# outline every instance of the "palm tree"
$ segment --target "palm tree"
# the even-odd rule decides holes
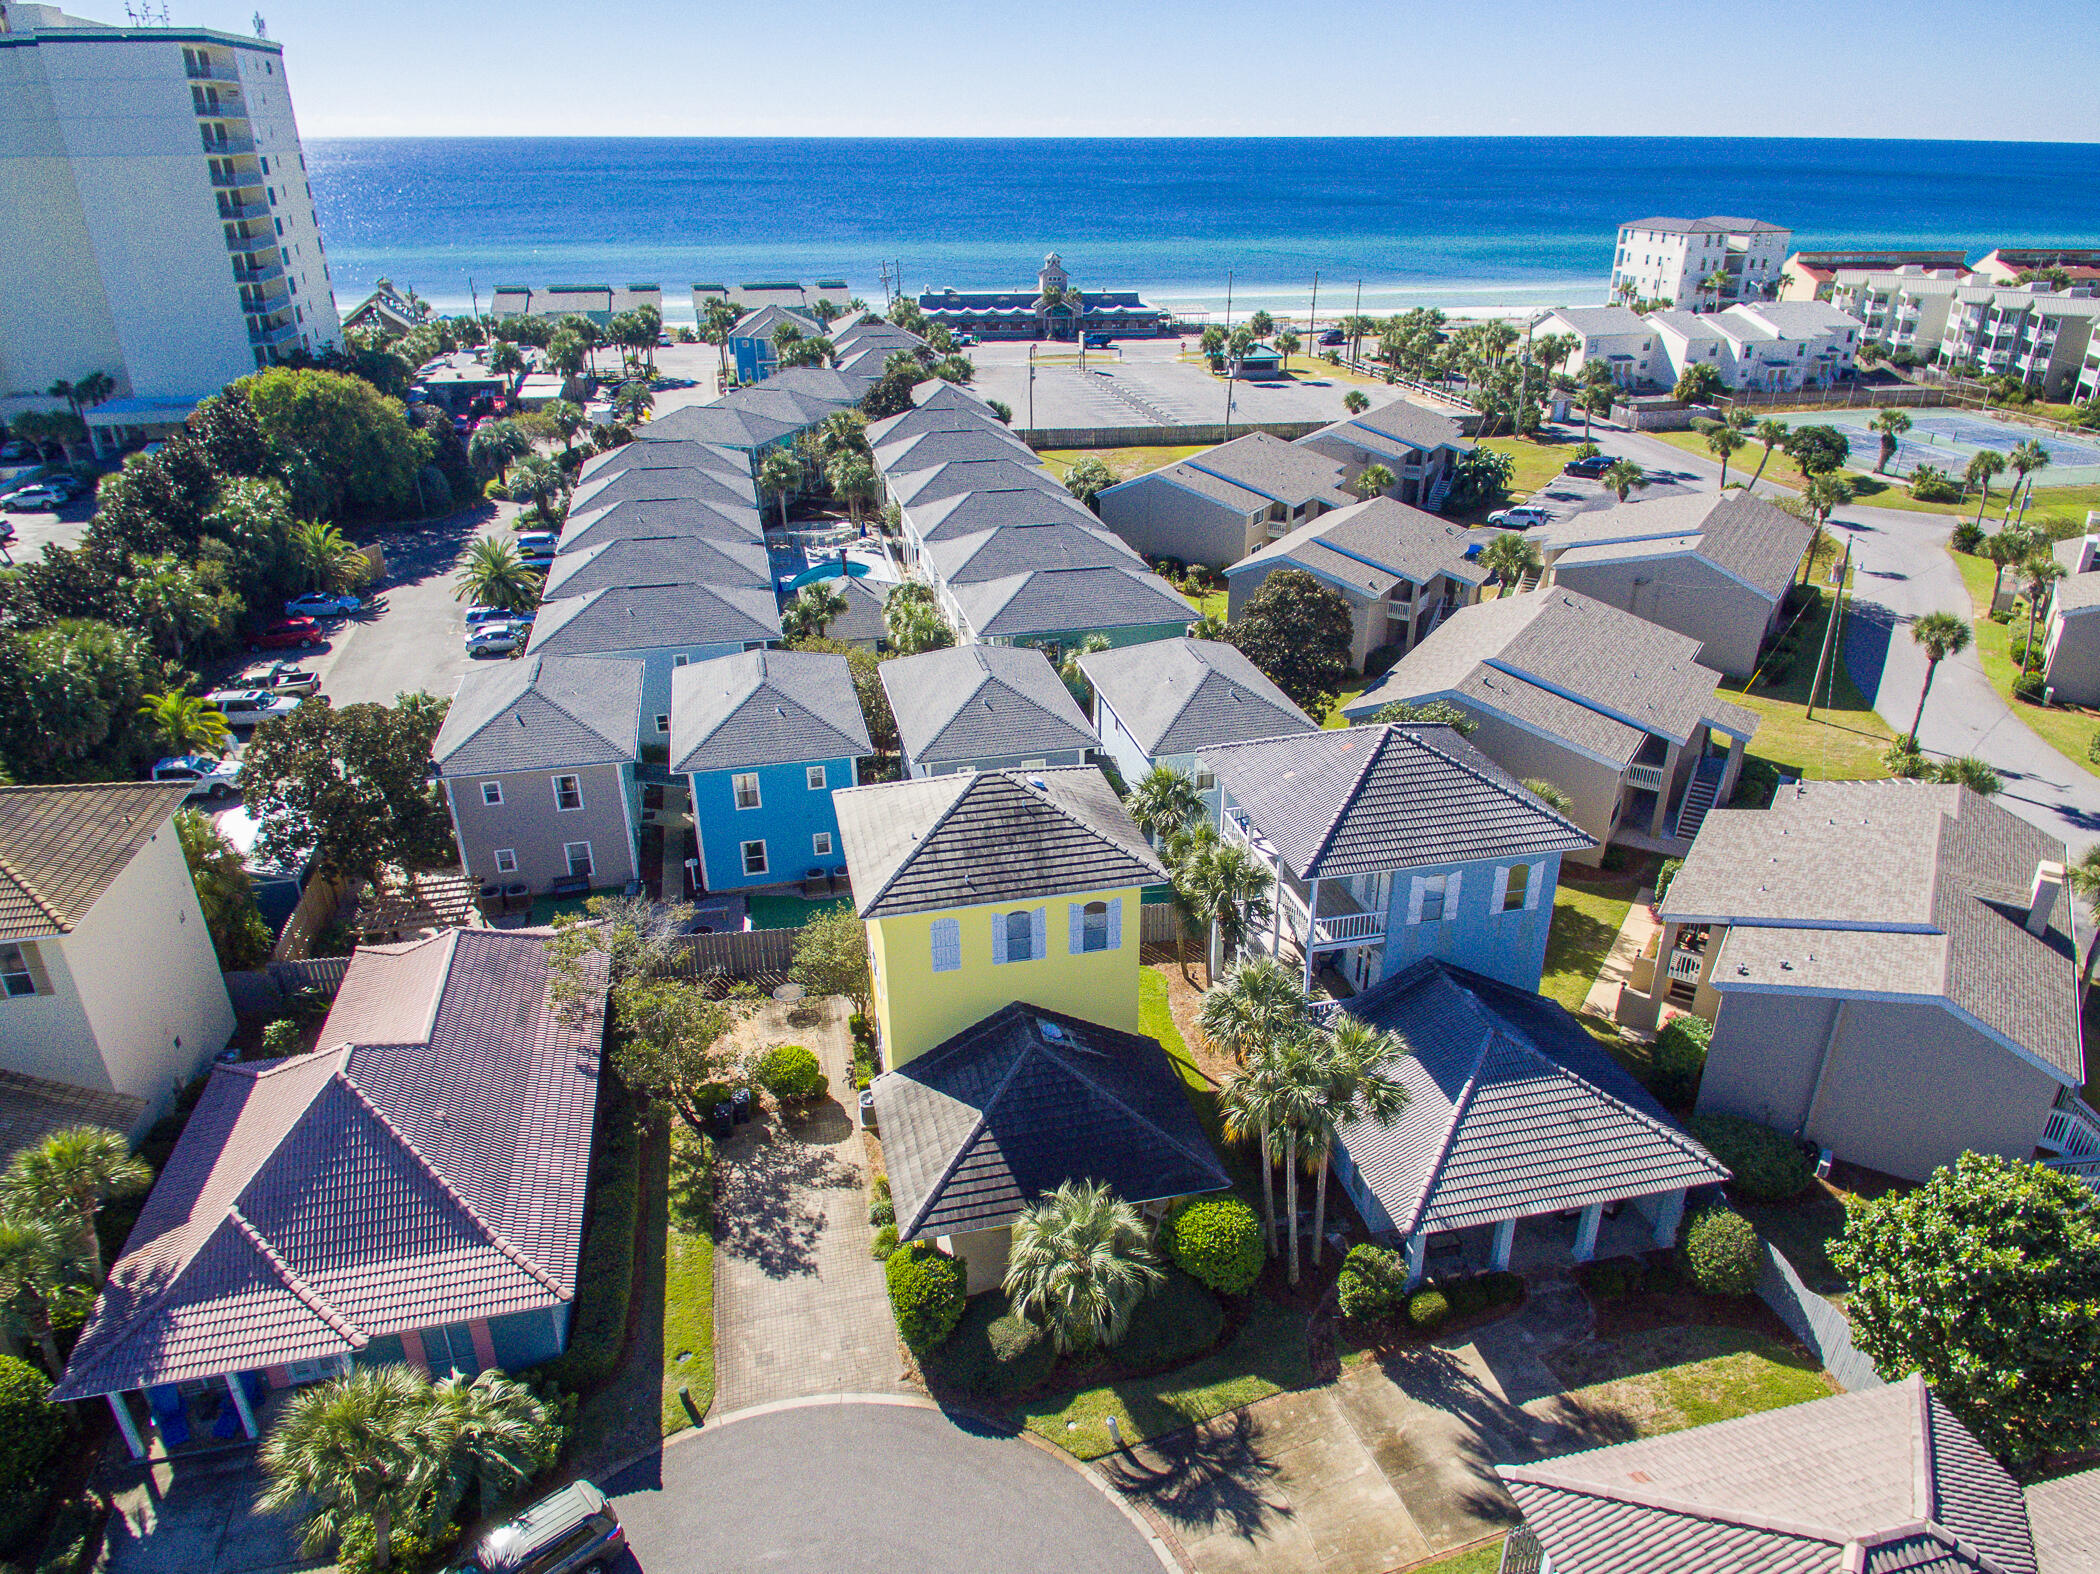
[[[1364,468],[1351,485],[1351,489],[1362,499],[1367,499],[1388,491],[1394,484],[1395,478],[1391,470],[1383,464],[1373,463]]]
[[[1542,559],[1538,548],[1523,535],[1510,532],[1495,537],[1481,549],[1478,560],[1480,567],[1493,574],[1498,581],[1498,598],[1517,590],[1526,576],[1542,569]]]
[[[1761,477],[1772,452],[1789,434],[1790,429],[1785,422],[1775,419],[1768,419],[1756,426],[1754,435],[1763,446],[1763,451],[1749,487],[1753,489]]]
[[[524,369],[524,357],[517,344],[509,340],[499,340],[487,351],[486,364],[491,372],[503,377],[515,376]]]
[[[95,1226],[96,1217],[106,1200],[143,1191],[154,1179],[151,1166],[133,1154],[124,1136],[99,1126],[75,1126],[51,1132],[36,1144],[18,1151],[0,1181],[0,1193],[12,1211],[50,1220],[72,1233],[80,1259],[88,1265],[91,1282],[99,1288],[105,1277]]]
[[[638,423],[654,406],[654,395],[647,382],[637,379],[630,379],[617,388],[612,401],[612,408],[615,414],[630,425]]]
[[[498,420],[485,423],[474,432],[467,445],[468,459],[478,472],[498,481],[502,479],[511,462],[530,451],[532,442],[522,429],[510,420]]]
[[[1138,827],[1157,845],[1165,842],[1204,814],[1204,803],[1189,775],[1170,766],[1160,765],[1154,767],[1131,788],[1124,807]]]
[[[1730,457],[1744,446],[1746,441],[1741,432],[1733,427],[1725,424],[1716,427],[1706,435],[1706,446],[1721,460],[1721,470],[1719,482],[1720,489],[1725,491],[1728,465]]]
[[[1322,1102],[1325,1085],[1325,1057],[1306,1034],[1264,1050],[1262,1058],[1276,1060],[1272,1129],[1280,1136],[1280,1159],[1285,1181],[1284,1210],[1288,1234],[1288,1281],[1295,1286],[1300,1282],[1298,1185],[1301,1151],[1310,1136],[1314,1149],[1327,1145],[1319,1134],[1326,1120]]]
[[[1554,782],[1542,777],[1524,778],[1522,786],[1554,812],[1565,817],[1571,813],[1573,806],[1571,797]]]
[[[364,1369],[293,1392],[257,1455],[267,1485],[257,1499],[261,1511],[282,1514],[311,1508],[301,1541],[306,1552],[316,1555],[360,1521],[370,1521],[376,1537],[376,1567],[389,1567],[393,1522],[419,1502],[442,1463],[441,1441],[420,1427],[427,1413],[428,1381],[407,1367],[392,1365]]]
[[[526,611],[537,605],[542,576],[523,562],[512,542],[496,537],[478,537],[469,548],[466,564],[456,579],[456,600],[512,611]]]
[[[555,427],[563,441],[565,454],[572,449],[575,436],[588,424],[585,412],[576,404],[568,400],[558,399],[549,402],[541,412]]]
[[[1728,290],[1731,282],[1731,276],[1725,268],[1716,268],[1701,281],[1699,288],[1717,302],[1720,296]]]
[[[1902,434],[1913,428],[1912,420],[1903,410],[1891,408],[1882,411],[1868,423],[1869,429],[1879,433],[1879,453],[1875,470],[1876,474],[1884,474],[1898,451]]]
[[[0,1217],[0,1299],[39,1347],[48,1371],[55,1380],[65,1369],[57,1347],[51,1317],[51,1297],[71,1280],[75,1254],[64,1230],[51,1220],[16,1211]]]
[[[1932,767],[1933,780],[1943,783],[1961,785],[1985,797],[1994,796],[2002,790],[2003,782],[1995,768],[1979,757],[1970,755],[1945,758]]]
[[[894,607],[885,606],[885,627],[890,648],[899,655],[912,655],[951,647],[955,642],[955,633],[933,605],[919,602],[907,602]]]
[[[506,485],[511,501],[530,504],[543,524],[555,523],[551,504],[563,493],[565,479],[559,467],[550,459],[535,452],[519,458],[512,466]]]
[[[783,634],[792,639],[822,638],[829,625],[848,611],[848,601],[842,590],[829,580],[819,580],[804,586],[782,611],[781,620]]]
[[[859,525],[863,507],[880,497],[880,487],[874,468],[863,454],[849,450],[835,455],[828,462],[825,473],[835,498],[845,502],[854,523]]]
[[[1258,957],[1235,966],[1202,999],[1197,1023],[1205,1038],[1215,1047],[1243,1063],[1264,1046],[1299,1037],[1308,1029],[1310,1001],[1297,970],[1274,957]]]
[[[2072,890],[2087,902],[2089,915],[2096,925],[2100,925],[2100,843],[2086,849],[2077,860],[2069,866],[2068,877]],[[2083,1007],[2085,991],[2090,987],[2091,974],[2096,957],[2100,957],[2100,945],[2088,946],[2082,972],[2080,1002]]]
[[[294,527],[289,545],[300,572],[301,583],[308,589],[326,591],[339,589],[351,582],[355,574],[352,559],[362,562],[362,554],[349,541],[337,525],[317,520],[302,521]]]
[[[1343,396],[1344,409],[1351,415],[1361,413],[1369,407],[1369,398],[1357,389],[1349,389]]]
[[[1311,1154],[1318,1166],[1312,1245],[1312,1264],[1320,1265],[1328,1174],[1332,1151],[1349,1125],[1366,1118],[1379,1127],[1389,1126],[1406,1107],[1410,1095],[1390,1064],[1411,1052],[1404,1038],[1345,1013],[1338,1015],[1320,1047],[1322,1077],[1318,1137]]]
[[[726,354],[726,342],[740,315],[735,307],[722,297],[710,297],[706,303],[700,317],[699,328],[700,338],[718,348],[722,380],[726,382],[729,371]]]
[[[1988,498],[1991,479],[2002,473],[2006,467],[2006,456],[1994,449],[1984,448],[1972,455],[1965,468],[1964,475],[1966,483],[1979,488],[1979,505],[1975,522],[1979,529]]]
[[[1823,473],[1809,476],[1801,497],[1811,510],[1812,538],[1810,547],[1804,558],[1802,584],[1807,583],[1820,549],[1823,529],[1834,509],[1851,502],[1853,494],[1850,482],[1834,474]]]
[[[1986,538],[1982,544],[1982,554],[1992,561],[1995,569],[1992,594],[1989,607],[1995,609],[2002,586],[2005,570],[2025,560],[2035,549],[2037,542],[2034,533],[2014,524]]]
[[[2052,551],[2045,548],[2036,551],[2022,562],[2021,571],[2023,585],[2029,605],[2029,624],[2027,634],[2027,646],[2022,662],[2022,673],[2026,673],[2039,654],[2034,648],[2040,607],[2056,581],[2064,576],[2065,570],[2056,560]]]
[[[1277,1044],[1235,1067],[1219,1085],[1218,1100],[1224,1136],[1233,1143],[1258,1140],[1263,1194],[1265,1246],[1268,1256],[1277,1256],[1273,1174],[1275,1152],[1274,1135],[1289,1112],[1293,1074],[1285,1044]],[[1292,1043],[1302,1042],[1303,1029]]]
[[[2030,500],[2033,484],[2030,474],[2051,464],[2050,451],[2037,439],[2027,439],[2014,446],[2010,454],[2010,464],[2015,473],[2015,481],[2008,495],[2005,517],[2009,522],[2022,482],[2026,483]]]
[[[1067,1181],[1029,1206],[1014,1226],[1003,1286],[1016,1313],[1047,1328],[1058,1353],[1111,1347],[1122,1339],[1136,1306],[1164,1280],[1142,1215],[1103,1182]]]
[[[456,1371],[430,1385],[418,1430],[441,1460],[429,1524],[449,1525],[470,1486],[476,1489],[483,1515],[528,1482],[547,1462],[547,1408],[526,1386],[490,1369],[470,1378]]]
[[[803,473],[799,459],[787,448],[776,448],[766,456],[760,467],[757,478],[760,491],[778,497],[782,527],[787,527],[789,496],[802,485]]]
[[[1173,878],[1177,897],[1206,935],[1206,972],[1215,981],[1223,957],[1235,955],[1244,944],[1251,925],[1271,915],[1267,894],[1274,882],[1268,868],[1244,844],[1206,838],[1175,866]]]
[[[1222,641],[1226,639],[1228,626],[1226,620],[1214,614],[1205,614],[1190,622],[1185,631],[1187,637],[1196,640]]]
[[[1615,461],[1606,469],[1601,478],[1604,484],[1612,489],[1620,502],[1625,502],[1632,488],[1645,482],[1645,471],[1635,462],[1622,458]]]
[[[1928,666],[1913,724],[1908,736],[1913,752],[1918,748],[1918,731],[1937,665],[1943,660],[1966,649],[1972,639],[1972,629],[1967,621],[1951,612],[1935,611],[1918,617],[1912,625],[1911,638],[1925,651]]]
[[[137,713],[150,723],[155,734],[166,743],[170,754],[208,753],[216,755],[224,749],[230,737],[230,728],[223,713],[201,697],[177,692],[147,693]]]

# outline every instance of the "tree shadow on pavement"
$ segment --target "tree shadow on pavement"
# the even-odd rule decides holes
[[[1151,1467],[1128,1451],[1110,1461],[1096,1462],[1108,1481],[1122,1494],[1143,1500],[1178,1529],[1200,1531],[1226,1528],[1248,1540],[1273,1520],[1291,1517],[1295,1512],[1287,1498],[1265,1490],[1279,1468],[1258,1449],[1253,1422],[1244,1408],[1221,1421],[1191,1428],[1148,1442],[1145,1448],[1161,1462]]]
[[[827,1207],[852,1207],[857,1204],[861,1173],[827,1146],[812,1145],[799,1133],[770,1124],[724,1147],[716,1173],[717,1250],[752,1261],[771,1279],[816,1273],[816,1245],[824,1227]],[[845,1194],[827,1198],[824,1191]]]

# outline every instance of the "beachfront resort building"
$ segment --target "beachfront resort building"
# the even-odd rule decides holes
[[[1892,273],[1915,267],[1918,271],[1967,273],[1966,253],[1956,250],[1856,250],[1796,252],[1784,262],[1780,286],[1775,298],[1784,301],[1833,300],[1835,289],[1847,275]]]
[[[2056,246],[2036,247],[2002,247],[1993,249],[1977,262],[1974,269],[1980,281],[2004,286],[2020,283],[2022,275],[2061,270],[2075,278],[2082,274],[2089,278],[2100,277],[2100,248]]]
[[[2093,282],[2081,282],[2061,291],[2036,281],[2009,287],[1966,287],[1956,290],[1938,353],[1942,366],[1972,365],[1983,375],[2014,375],[2045,399],[2064,399],[2078,386],[2100,308],[2100,297]]]
[[[0,256],[0,414],[65,407],[46,390],[100,372],[116,380],[115,396],[84,413],[95,448],[105,453],[174,431],[201,397],[294,351],[317,351],[337,340],[340,328],[280,45],[267,39],[192,28],[113,26],[68,15],[55,6],[6,2],[0,14],[0,211],[13,215]]]
[[[1776,288],[1792,236],[1791,230],[1756,220],[1722,215],[1695,219],[1649,217],[1620,226],[1609,291],[1613,299],[1661,300],[1683,309],[1768,298]]]
[[[1974,280],[1963,267],[1932,268],[1905,266],[1888,272],[1839,272],[1828,290],[1827,301],[1862,322],[1861,340],[1873,340],[1889,351],[1909,349],[1929,360],[1944,339],[1948,316],[1958,291]]]
[[[1172,314],[1144,302],[1134,291],[1087,291],[1074,287],[1057,252],[1046,256],[1034,291],[989,292],[930,289],[918,296],[918,306],[929,322],[984,338],[1075,341],[1085,332],[1113,337],[1158,337],[1176,331]]]
[[[1570,335],[1577,341],[1564,367],[1568,375],[1579,377],[1592,360],[1607,365],[1616,386],[1631,389],[1653,382],[1665,364],[1658,352],[1656,331],[1647,318],[1620,304],[1595,307],[1556,308],[1533,326],[1537,336]]]
[[[663,290],[659,283],[585,283],[532,286],[520,284],[497,284],[491,298],[491,314],[500,319],[524,316],[555,320],[576,314],[603,328],[616,316],[645,306],[662,314]]]
[[[1714,366],[1725,389],[1770,391],[1825,387],[1853,375],[1862,327],[1857,320],[1826,302],[1744,303],[1713,314],[1671,309],[1649,313],[1646,320],[1656,332],[1660,357],[1654,381],[1669,387],[1696,365]]]

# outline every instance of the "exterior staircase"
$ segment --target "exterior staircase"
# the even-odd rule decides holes
[[[1701,761],[1680,805],[1676,828],[1677,839],[1688,842],[1696,838],[1706,816],[1715,803],[1724,766],[1722,759],[1710,758]]]
[[[1538,588],[1542,575],[1542,570],[1537,568],[1526,570],[1517,587],[1517,593],[1528,593]]]
[[[2100,1113],[2087,1106],[2078,1094],[2066,1088],[2058,1095],[2038,1147],[2045,1156],[2042,1161],[2047,1166],[2072,1175],[2100,1192]]]
[[[1440,513],[1454,483],[1452,467],[1446,466],[1431,486],[1422,506],[1426,512]]]

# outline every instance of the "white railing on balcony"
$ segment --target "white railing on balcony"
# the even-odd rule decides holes
[[[1703,953],[1681,949],[1673,950],[1668,967],[1668,976],[1674,980],[1696,983],[1700,977],[1704,961]]]
[[[1357,912],[1324,917],[1317,920],[1314,927],[1313,942],[1315,948],[1337,945],[1352,945],[1380,938],[1383,934],[1384,914],[1377,912]]]
[[[2092,1160],[2100,1164],[2100,1114],[2092,1110],[2074,1095],[2061,1097],[2051,1112],[2038,1146],[2051,1150],[2066,1160]]]
[[[1636,764],[1628,765],[1626,772],[1627,784],[1637,789],[1661,792],[1663,784],[1663,768],[1658,765]]]

